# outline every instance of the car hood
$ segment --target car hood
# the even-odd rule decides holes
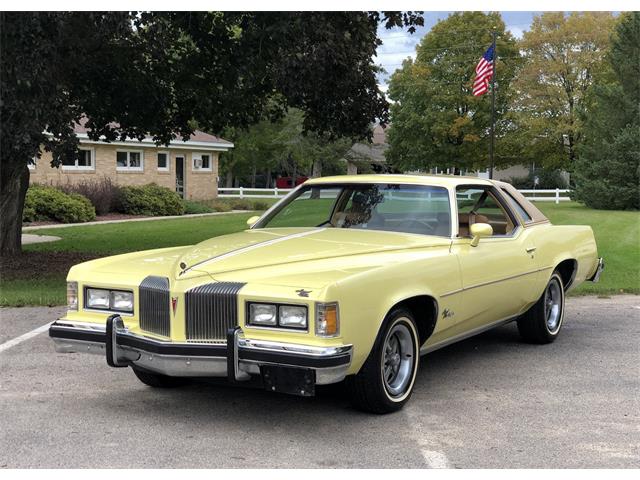
[[[129,281],[138,283],[147,275],[169,276],[176,280],[186,280],[196,277],[207,276],[217,281],[230,281],[251,282],[275,285],[290,285],[310,287],[319,287],[353,274],[401,261],[409,261],[418,249],[441,247],[448,250],[450,243],[449,238],[389,232],[327,228],[274,228],[270,229],[255,229],[212,238],[196,245],[125,254],[87,262],[74,267],[75,271],[93,275],[101,273],[109,277],[126,275]]]
[[[312,262],[317,266],[317,261],[330,259],[345,267],[349,263],[349,258],[377,253],[438,246],[449,246],[450,240],[446,238],[390,232],[323,228],[275,228],[271,229],[256,229],[213,238],[196,245],[181,256],[174,267],[175,278],[182,278],[205,273],[217,279],[233,272],[242,272],[265,269],[269,267],[299,267],[298,271],[310,274],[314,267],[307,265],[311,270],[303,270],[301,264]]]

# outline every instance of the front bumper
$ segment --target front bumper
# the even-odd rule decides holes
[[[49,332],[57,352],[64,353],[86,352],[105,356],[109,365],[115,367],[135,366],[141,369],[170,376],[185,377],[226,377],[233,382],[248,380],[253,375],[263,376],[266,368],[272,373],[274,368],[301,369],[313,374],[315,384],[327,384],[339,382],[344,378],[351,364],[352,345],[323,347],[249,339],[245,338],[240,327],[229,331],[226,344],[164,342],[130,332],[118,315],[111,315],[105,325],[72,321],[61,319],[51,325]],[[272,390],[279,389],[274,385]]]

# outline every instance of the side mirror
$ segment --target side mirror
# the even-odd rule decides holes
[[[473,248],[477,246],[481,238],[485,237],[489,237],[493,235],[493,230],[490,224],[484,223],[475,223],[470,226],[470,232],[472,239],[470,244]]]
[[[256,215],[249,218],[246,222],[249,227],[253,226],[259,219],[261,217]]]

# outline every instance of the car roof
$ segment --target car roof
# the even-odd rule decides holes
[[[360,175],[347,175],[316,178],[307,180],[304,184],[324,184],[347,183],[386,183],[409,184],[415,184],[435,186],[439,186],[447,188],[454,188],[460,185],[491,185],[494,183],[488,180],[476,177],[441,175],[413,175],[391,174],[364,174]]]

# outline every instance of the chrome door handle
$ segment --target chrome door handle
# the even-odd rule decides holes
[[[526,247],[526,252],[529,253],[533,253],[536,249],[536,247],[528,247],[527,249]]]

